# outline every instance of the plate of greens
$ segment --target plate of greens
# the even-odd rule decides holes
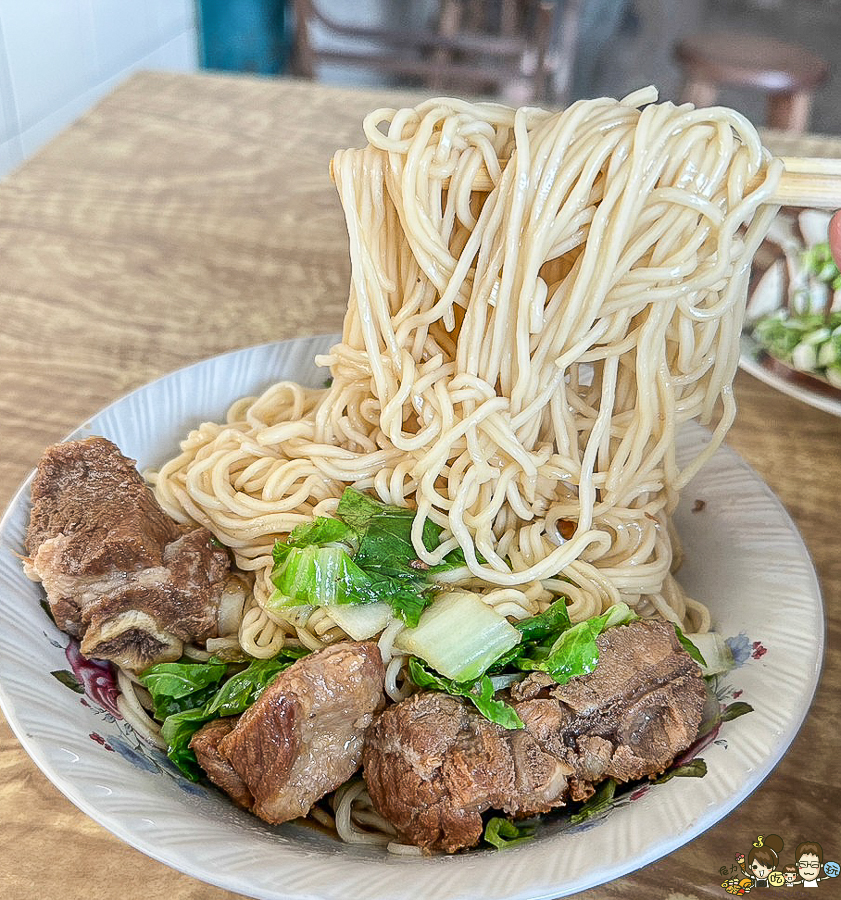
[[[832,414],[841,415],[841,275],[831,255],[827,241],[827,229],[831,214],[823,211],[807,210],[798,212],[781,211],[756,259],[742,338],[741,366],[751,374],[780,391]]]

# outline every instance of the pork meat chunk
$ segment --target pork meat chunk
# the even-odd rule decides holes
[[[254,799],[251,811],[270,823],[279,823],[307,814],[313,803],[348,780],[359,769],[365,733],[384,701],[384,669],[379,649],[374,642],[357,643],[341,642],[302,658],[280,674],[254,705],[244,713],[235,727],[218,742],[218,752],[232,767]]]
[[[403,839],[421,846],[441,848],[450,851],[477,843],[482,833],[482,812],[489,808],[504,806],[507,798],[516,794],[516,776],[512,750],[504,730],[474,712],[471,706],[450,695],[439,693],[423,693],[388,708],[370,729],[364,752],[364,775],[374,805],[397,829]]]
[[[706,699],[706,687],[699,668],[680,645],[673,626],[663,621],[638,622],[607,630],[597,641],[600,652],[599,664],[592,673],[552,688],[549,693],[581,734],[576,745],[578,762],[571,799],[585,799],[593,793],[592,784],[610,776],[622,782],[659,774],[669,766],[677,755],[691,745],[696,737]],[[611,748],[603,770],[594,757],[593,748],[602,747],[600,740],[609,742]]]
[[[608,630],[598,638],[599,662],[594,671],[560,686],[542,672],[530,676],[512,690],[510,700],[526,728],[508,731],[481,717],[467,701],[436,693],[423,693],[386,709],[369,730],[364,752],[364,776],[375,807],[396,828],[402,840],[429,850],[441,849],[451,852],[477,844],[482,834],[482,813],[495,809],[513,817],[533,816],[590,796],[599,782],[611,776],[621,782],[659,774],[696,739],[707,693],[699,668],[681,647],[671,625],[657,621],[640,621]]]
[[[32,510],[26,538],[27,559],[24,566],[29,577],[42,582],[58,627],[81,639],[81,650],[86,656],[108,659],[137,672],[156,662],[179,659],[185,642],[203,641],[218,634],[219,602],[229,574],[228,552],[214,544],[207,528],[180,525],[164,512],[136,469],[134,461],[123,456],[115,444],[101,437],[65,443],[48,448],[40,459],[32,486]]]
[[[212,720],[201,727],[192,737],[189,746],[195,753],[198,762],[211,781],[231,796],[236,804],[249,810],[253,804],[253,797],[243,781],[228,761],[219,751],[219,742],[236,727],[238,717],[230,716]]]

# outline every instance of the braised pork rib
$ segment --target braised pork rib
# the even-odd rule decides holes
[[[439,693],[423,693],[387,708],[369,730],[364,751],[364,777],[376,809],[396,828],[402,840],[429,850],[441,849],[451,852],[476,845],[482,836],[484,811],[497,810],[513,817],[528,817],[591,796],[597,783],[611,777],[622,782],[659,774],[696,739],[707,691],[698,666],[681,647],[671,624],[658,621],[639,621],[606,630],[597,640],[600,659],[594,671],[558,686],[548,675],[533,673],[511,691],[511,702],[526,728],[508,731],[482,717],[467,701]]]
[[[43,583],[57,627],[81,639],[81,649],[84,656],[111,660],[137,672],[156,662],[178,660],[185,642],[203,641],[218,634],[219,601],[230,569],[227,551],[214,543],[208,529],[181,525],[164,512],[136,469],[134,461],[125,457],[113,443],[99,436],[60,444],[48,448],[40,459],[32,486],[32,511],[25,543],[29,555],[24,567],[28,576]]]

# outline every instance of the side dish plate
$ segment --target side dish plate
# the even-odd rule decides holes
[[[42,588],[24,577],[19,558],[29,514],[29,481],[23,485],[0,524],[0,703],[19,740],[49,779],[83,811],[137,849],[196,878],[255,898],[345,900],[349,897],[386,900],[405,895],[406,884],[426,900],[547,898],[575,893],[643,867],[694,838],[733,809],[760,784],[784,754],[806,714],[817,683],[823,646],[823,619],[818,582],[807,551],[791,519],[759,476],[730,450],[721,448],[685,491],[676,519],[687,559],[679,576],[689,592],[710,605],[718,630],[728,639],[738,666],[716,685],[721,700],[751,703],[755,711],[723,725],[720,735],[700,752],[709,770],[705,778],[679,778],[628,794],[607,813],[576,826],[562,820],[546,826],[534,842],[505,852],[479,851],[452,857],[397,858],[377,849],[339,844],[327,835],[294,823],[272,828],[236,808],[215,790],[186,781],[118,717],[107,673],[81,661],[73,643],[53,626],[42,608]],[[321,336],[232,352],[175,372],[115,402],[72,434],[72,438],[100,434],[112,439],[143,468],[158,465],[175,452],[181,439],[202,421],[222,419],[230,402],[286,378],[317,386],[327,375],[313,365],[313,357],[336,339]],[[680,454],[684,459],[710,439],[706,430],[692,425],[680,433]]]
[[[841,416],[841,391],[818,378],[797,372],[789,367],[772,359],[746,330],[741,336],[741,346],[740,367],[761,381],[789,396],[836,416]]]

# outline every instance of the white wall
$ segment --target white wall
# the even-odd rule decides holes
[[[135,69],[195,70],[198,65],[196,17],[193,0],[0,0],[0,179],[109,92]]]

